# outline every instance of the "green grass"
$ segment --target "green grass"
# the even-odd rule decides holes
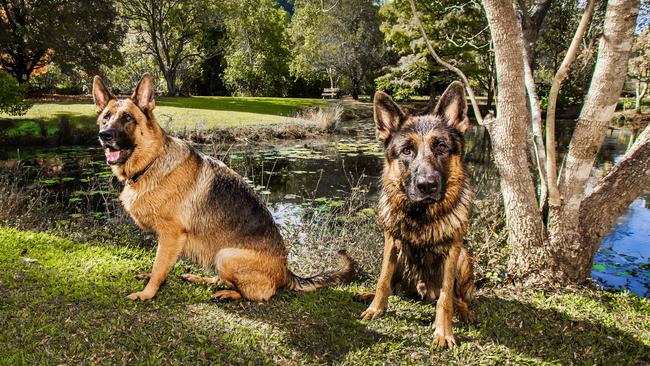
[[[583,290],[561,294],[520,293],[512,289],[483,290],[474,307],[479,322],[473,325],[455,324],[456,335],[461,344],[455,351],[432,348],[433,305],[392,297],[389,312],[382,318],[368,323],[356,318],[365,307],[352,301],[353,293],[364,288],[357,284],[309,293],[281,292],[265,305],[245,302],[212,304],[208,300],[213,290],[203,285],[184,283],[178,278],[181,273],[194,270],[190,264],[183,262],[177,264],[167,283],[152,302],[136,303],[124,299],[129,292],[143,288],[144,283],[134,278],[135,274],[149,271],[154,251],[135,246],[78,243],[52,235],[0,228],[0,318],[3,324],[0,334],[0,364],[14,365],[25,364],[274,364],[455,364],[460,365],[483,364],[647,364],[650,360],[650,302],[630,294]]]
[[[265,125],[299,121],[292,118],[300,109],[321,105],[327,105],[326,101],[318,99],[277,98],[199,97],[157,98],[155,114],[160,124],[174,131],[195,127],[207,129]],[[24,116],[10,116],[0,114],[0,135],[9,138],[51,136],[56,135],[62,117],[67,117],[73,130],[91,133],[95,133],[95,114],[94,105],[90,102],[65,102],[49,103],[35,103]]]

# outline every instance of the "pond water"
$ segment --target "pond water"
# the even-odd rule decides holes
[[[277,222],[282,225],[300,222],[306,207],[326,204],[332,206],[339,204],[354,191],[366,195],[369,209],[375,206],[383,157],[380,146],[375,142],[371,122],[360,121],[363,132],[352,137],[335,137],[319,140],[282,142],[272,145],[268,144],[219,146],[200,146],[203,151],[222,160],[240,174],[268,204]],[[111,173],[105,163],[102,151],[95,146],[89,147],[0,149],[0,164],[9,167],[19,163],[28,168],[23,178],[28,184],[58,191],[57,200],[65,206],[71,217],[78,217],[90,207],[98,217],[111,215],[111,207],[117,204],[117,191],[109,185]],[[631,205],[627,213],[620,218],[618,225],[604,241],[595,261],[593,275],[603,287],[630,290],[641,296],[650,297],[650,195],[650,188]],[[466,136],[466,162],[478,197],[498,191],[498,177],[491,161],[487,133],[474,127]],[[599,156],[598,163],[593,172],[592,181],[605,174],[630,146],[633,134],[626,130],[610,130]]]

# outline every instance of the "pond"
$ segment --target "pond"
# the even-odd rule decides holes
[[[366,196],[368,209],[372,209],[376,202],[383,158],[380,146],[375,141],[371,121],[361,121],[357,126],[363,126],[363,132],[352,137],[333,137],[325,139],[302,141],[282,141],[276,144],[200,146],[203,151],[222,160],[240,174],[268,204],[277,222],[282,225],[299,223],[307,206],[329,205],[337,206],[354,191]],[[63,203],[72,218],[82,215],[82,207],[90,207],[98,217],[110,217],[112,207],[117,204],[117,191],[108,184],[111,174],[105,163],[102,151],[97,147],[79,146],[47,149],[36,148],[4,150],[0,148],[0,163],[5,166],[13,166],[19,163],[26,167],[26,177],[28,184],[58,191],[57,199]],[[618,225],[606,238],[596,257],[592,275],[605,288],[628,289],[641,296],[650,297],[650,195],[649,190],[633,202],[626,214],[621,217]],[[466,149],[466,162],[478,197],[498,191],[498,178],[490,157],[489,145],[485,131],[473,127],[467,134]],[[631,131],[612,128],[607,136],[592,174],[592,183],[605,173],[620,159],[630,145],[633,135]]]

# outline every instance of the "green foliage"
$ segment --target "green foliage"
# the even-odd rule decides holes
[[[386,71],[385,74],[375,79],[377,88],[381,90],[390,91],[393,98],[398,101],[402,101],[407,100],[414,96],[428,94],[427,86],[429,86],[432,70],[430,61],[425,58],[421,53],[416,54],[408,54],[398,59],[396,66],[389,66]]]
[[[20,115],[24,115],[31,106],[32,105],[24,101],[27,89],[27,85],[20,85],[13,76],[0,70],[0,114],[3,113],[16,116]]]
[[[226,50],[225,57],[226,67],[223,74],[224,81],[228,89],[233,95],[244,96],[271,96],[286,95],[289,82],[289,73],[288,66],[290,54],[287,46],[288,42],[286,29],[287,13],[273,0],[245,0],[228,3],[227,14],[225,21],[226,33]]]
[[[138,37],[131,34],[126,36],[124,43],[120,49],[124,62],[122,65],[114,66],[102,66],[101,73],[104,78],[106,83],[114,94],[129,94],[132,92],[144,73],[149,72],[153,76],[155,83],[155,89],[157,93],[167,94],[168,88],[165,79],[157,64],[153,55],[149,52],[143,50],[142,43],[138,41]]]
[[[30,80],[30,85],[37,88],[40,92],[44,93],[70,95],[78,95],[86,93],[90,93],[90,84],[86,73],[76,69],[64,73],[61,67],[56,63],[52,63],[46,67],[48,72],[34,76]]]
[[[557,107],[561,108],[565,108],[573,106],[578,105],[583,102],[584,95],[585,91],[578,85],[575,83],[568,83],[567,85],[563,85],[561,90],[557,97]],[[550,85],[545,84],[537,91],[540,96],[540,105],[543,111],[548,107],[548,95],[550,91]]]
[[[541,30],[539,38],[535,44],[534,56],[535,70],[535,79],[541,86],[539,93],[542,99],[547,95],[552,79],[560,66],[577,28],[586,3],[569,0],[552,1]],[[581,103],[588,90],[597,57],[598,41],[602,31],[602,26],[607,2],[598,2],[593,11],[592,19],[581,43],[576,59],[572,64],[567,78],[562,84],[561,92],[558,98],[558,105],[564,107]]]
[[[56,59],[63,72],[69,72],[76,68],[92,73],[98,70],[99,65],[113,65],[121,62],[118,50],[123,30],[119,22],[115,2],[110,1],[60,0],[22,1],[0,2],[0,44],[0,67],[14,75],[21,82],[28,81],[33,70],[47,65]]]
[[[438,55],[461,69],[476,86],[483,90],[490,88],[490,81],[493,71],[493,55],[489,47],[490,36],[480,3],[455,0],[444,0],[431,2],[417,2],[418,10],[423,25]],[[390,51],[397,55],[397,62],[386,69],[383,75],[376,79],[377,88],[389,91],[400,101],[416,95],[428,95],[433,85],[438,84],[444,85],[458,77],[433,61],[418,27],[412,20],[412,9],[408,0],[397,0],[384,3],[380,12],[382,20],[381,28]]]
[[[189,89],[188,81],[198,75],[198,69],[194,66],[207,56],[201,46],[201,36],[204,31],[218,23],[217,14],[220,5],[219,1],[199,0],[180,0],[176,1],[158,0],[139,1],[135,0],[122,0],[122,13],[128,21],[130,29],[135,35],[134,39],[127,39],[127,47],[133,43],[143,56],[143,60],[137,62],[135,69],[145,66],[149,67],[153,60],[167,85],[167,95],[177,96],[182,89]],[[127,69],[122,78],[115,74],[116,79],[129,83],[135,70],[128,70],[129,64],[124,64]],[[137,58],[137,51],[132,55]]]
[[[344,86],[355,97],[363,91],[370,91],[369,82],[384,60],[383,40],[379,28],[378,8],[375,1],[367,0],[340,0],[323,2],[314,0],[302,0],[295,3],[295,11],[289,31],[293,43],[291,69],[292,75],[302,77],[329,81],[336,86]]]

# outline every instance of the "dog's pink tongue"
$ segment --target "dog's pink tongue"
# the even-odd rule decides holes
[[[106,156],[107,161],[113,162],[117,160],[118,159],[120,155],[120,151],[115,151],[107,150],[105,154]]]

